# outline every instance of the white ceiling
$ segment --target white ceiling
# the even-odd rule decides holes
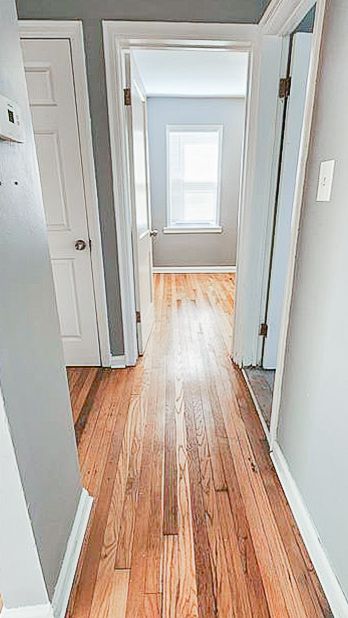
[[[133,50],[133,56],[142,79],[147,96],[210,96],[221,97],[246,96],[248,54],[243,52],[180,50]]]

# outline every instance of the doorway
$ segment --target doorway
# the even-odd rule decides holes
[[[245,169],[248,153],[243,146],[250,113],[248,94],[252,73],[250,58],[251,42],[226,43],[222,45],[210,40],[205,43],[170,38],[157,45],[142,32],[142,41],[116,33],[123,28],[112,22],[104,22],[111,142],[118,135],[118,144],[114,143],[114,173],[117,177],[118,207],[123,216],[118,216],[118,237],[122,239],[119,249],[121,266],[121,290],[123,302],[124,331],[127,365],[132,365],[144,351],[152,329],[154,316],[153,295],[153,273],[168,274],[196,272],[233,273],[236,268],[236,250],[239,206],[244,185]],[[122,93],[116,102],[111,96],[116,86]],[[235,124],[228,128],[226,118],[229,114]],[[125,173],[121,178],[122,165]]]
[[[153,273],[170,274],[189,272],[234,273],[236,266],[236,254],[241,167],[245,119],[245,104],[248,68],[248,56],[245,52],[167,49],[163,50],[148,50],[130,49],[129,55],[125,58],[129,82],[128,119],[128,134],[131,174],[133,253],[137,323],[138,353],[143,354],[153,326],[154,316]]]
[[[279,104],[282,108],[282,119],[280,125],[278,164],[275,184],[273,217],[270,253],[263,318],[260,326],[261,348],[260,362],[257,366],[245,367],[244,373],[267,434],[270,430],[273,400],[273,394],[278,361],[278,353],[286,285],[289,266],[294,204],[299,158],[303,129],[309,71],[312,49],[315,14],[315,5],[289,36],[284,38],[284,46],[286,50],[286,72],[279,85]]]
[[[84,62],[82,28],[79,22],[68,22],[60,23],[21,21],[20,33],[26,79],[34,131],[53,276],[65,364],[69,366],[110,366],[110,352],[103,267],[88,106],[87,86]]]

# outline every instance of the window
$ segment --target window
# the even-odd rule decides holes
[[[221,158],[222,125],[195,125],[193,126],[167,126],[167,165],[168,183],[167,187],[168,227],[164,231],[192,231],[193,229],[211,231],[222,231],[219,227],[220,178]]]

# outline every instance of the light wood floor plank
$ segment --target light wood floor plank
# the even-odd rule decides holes
[[[201,485],[203,490],[203,498],[209,547],[210,563],[212,573],[216,610],[218,615],[227,617],[239,615],[232,589],[230,585],[225,554],[225,549],[223,544],[217,507],[217,490],[225,494],[227,490],[219,451],[212,456],[212,446],[208,438],[207,424],[210,424],[213,431],[215,433],[212,411],[210,405],[207,413],[204,403],[208,397],[204,372],[204,365],[203,358],[205,351],[200,347],[201,354],[197,355],[189,354],[194,347],[194,340],[202,340],[199,322],[194,314],[197,307],[191,301],[190,308],[185,308],[186,319],[192,328],[184,328],[186,334],[191,333],[187,338],[187,348],[185,352],[185,358],[200,378],[196,398],[199,403],[195,411],[194,417],[196,437],[200,466]],[[216,477],[214,482],[214,461],[217,456],[221,467],[220,475],[224,482],[217,486]],[[218,449],[218,439],[214,435],[214,441]],[[236,585],[240,587],[240,582],[236,581]]]
[[[163,598],[164,616],[189,616],[193,618],[198,618],[197,580],[196,573],[192,510],[188,458],[187,438],[186,433],[185,416],[184,379],[184,352],[181,335],[179,330],[178,313],[182,304],[174,303],[172,310],[172,326],[174,335],[172,340],[175,344],[175,349],[171,350],[175,358],[175,414],[178,479],[178,530],[177,541],[170,541],[166,549],[171,548],[171,560],[167,561],[166,555],[163,562],[164,573],[163,578],[164,582],[168,581],[172,584],[164,589]],[[176,286],[176,281],[174,276],[171,282],[174,299],[182,297],[182,288]],[[167,569],[171,570],[167,576]],[[172,540],[176,537],[168,537]]]
[[[116,570],[111,577],[111,590],[110,609],[109,613],[108,618],[124,618],[126,609],[127,596],[128,592],[129,574],[129,570]]]

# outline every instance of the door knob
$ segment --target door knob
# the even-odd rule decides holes
[[[82,251],[86,249],[86,245],[87,246],[85,241],[81,239],[75,241],[75,249],[78,251]]]
[[[157,237],[158,233],[158,230],[156,229],[154,229],[150,231],[150,237],[154,237],[153,238]]]

